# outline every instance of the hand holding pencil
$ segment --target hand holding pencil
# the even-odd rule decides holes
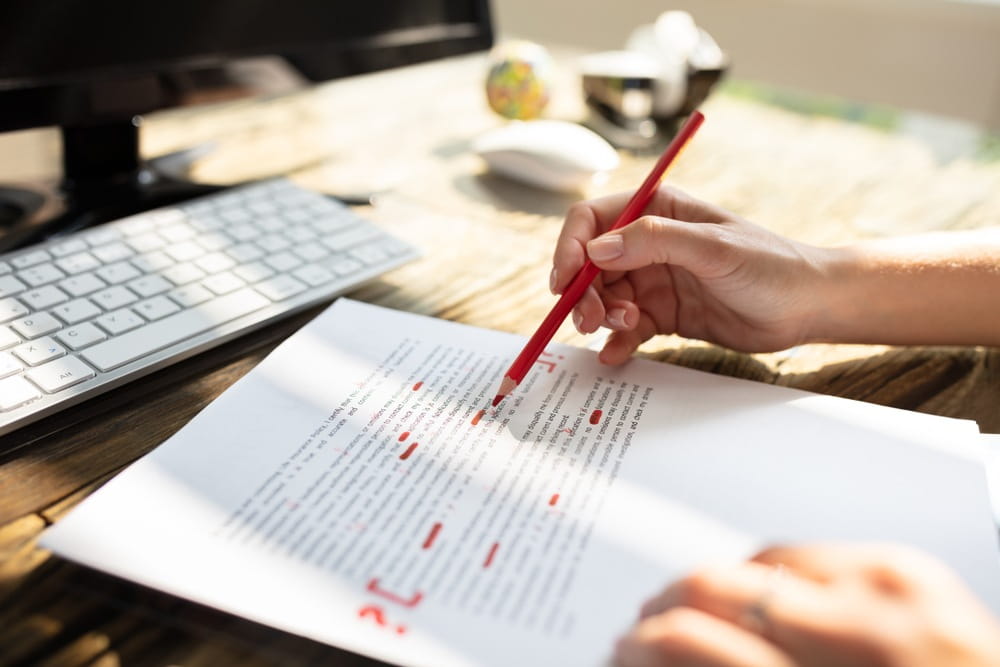
[[[498,392],[492,403],[495,408],[522,381],[566,317],[584,294],[601,270],[588,260],[565,289],[555,305],[502,378]],[[705,119],[699,111],[694,111],[665,150],[647,177],[619,215],[611,229],[617,229],[627,225],[640,216],[654,195],[667,170]]]

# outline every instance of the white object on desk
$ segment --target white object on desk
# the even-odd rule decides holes
[[[572,122],[552,120],[513,122],[485,133],[474,142],[473,150],[484,159],[492,171],[527,184],[554,191],[578,191],[601,179],[620,164],[618,154],[607,141],[591,130]]]

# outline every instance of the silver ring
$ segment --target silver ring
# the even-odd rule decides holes
[[[786,567],[780,563],[771,569],[766,578],[762,591],[755,601],[744,610],[740,620],[743,627],[750,631],[763,636],[768,632],[770,627],[769,610],[782,580],[786,574]]]

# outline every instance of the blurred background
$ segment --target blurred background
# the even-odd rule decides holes
[[[749,97],[808,114],[831,115],[918,137],[929,145],[940,160],[949,161],[957,157],[994,161],[1000,157],[1000,0],[671,0],[578,0],[570,6],[558,0],[499,0],[492,7],[500,39],[518,38],[597,51],[622,48],[634,28],[666,10],[685,10],[712,35],[729,57],[730,67],[721,93]]]

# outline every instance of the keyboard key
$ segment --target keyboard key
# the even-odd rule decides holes
[[[7,275],[3,276],[0,276],[0,298],[12,296],[21,292],[27,288],[27,285],[12,275]]]
[[[296,226],[287,230],[285,234],[291,240],[298,244],[303,244],[316,238],[317,233],[308,227],[304,226]]]
[[[292,251],[306,262],[313,262],[327,257],[330,253],[324,246],[318,243],[301,244],[293,248]]]
[[[55,393],[95,376],[95,371],[77,358],[73,356],[66,356],[33,369],[24,374],[46,393]]]
[[[176,243],[191,239],[197,235],[197,231],[191,227],[185,224],[174,224],[158,229],[158,233],[169,242]]]
[[[198,257],[205,253],[204,249],[196,243],[192,241],[185,241],[165,247],[163,251],[177,262],[186,262]]]
[[[198,284],[188,284],[171,290],[167,295],[176,302],[183,307],[189,307],[201,303],[210,299],[214,296],[210,291]]]
[[[49,261],[52,257],[45,250],[30,251],[12,258],[9,260],[12,266],[16,269],[21,270],[43,262]]]
[[[339,276],[345,277],[355,273],[364,267],[361,263],[351,258],[342,257],[326,264],[327,268],[335,273]]]
[[[205,249],[211,252],[217,251],[227,247],[233,244],[233,239],[221,231],[210,231],[197,236],[194,240]]]
[[[47,284],[66,277],[66,274],[57,268],[54,264],[48,263],[42,263],[26,269],[18,273],[18,277],[23,281],[32,287],[36,287]]]
[[[67,274],[74,274],[93,270],[102,266],[101,262],[94,256],[87,252],[80,252],[63,258],[56,261],[56,265]]]
[[[289,247],[292,245],[291,241],[282,236],[275,234],[270,234],[257,239],[256,244],[269,253],[276,253]]]
[[[80,253],[87,250],[89,246],[83,239],[78,238],[74,238],[49,247],[49,252],[56,257],[66,257],[73,254]]]
[[[255,285],[256,289],[273,301],[280,301],[307,290],[307,286],[300,281],[289,275],[279,274],[272,278],[260,282]]]
[[[156,320],[179,311],[181,307],[164,296],[156,296],[133,305],[133,309],[149,321]]]
[[[107,287],[106,283],[91,273],[76,275],[60,282],[59,286],[73,296],[78,297],[86,295],[101,289]]]
[[[95,271],[95,274],[105,281],[110,284],[116,284],[126,282],[142,275],[138,269],[127,261],[122,261],[104,266]]]
[[[0,381],[0,411],[8,411],[30,402],[41,397],[41,393],[36,387],[20,376],[15,376]]]
[[[24,338],[29,339],[38,338],[58,330],[62,328],[62,324],[53,316],[44,312],[33,314],[23,318],[15,320],[9,326]]]
[[[220,252],[213,252],[196,259],[194,264],[207,273],[212,274],[230,269],[237,264],[232,258],[225,254]]]
[[[118,241],[96,246],[90,252],[103,263],[108,264],[129,258],[135,254],[128,246]]]
[[[349,254],[352,257],[365,264],[371,265],[380,263],[386,261],[389,257],[385,250],[380,247],[379,243],[362,246],[352,249]]]
[[[155,273],[173,265],[174,261],[161,251],[154,251],[132,258],[131,263],[141,271],[148,273]]]
[[[150,297],[161,293],[171,289],[174,285],[163,277],[155,274],[151,274],[132,281],[127,286],[142,297]]]
[[[31,366],[39,365],[49,360],[63,356],[67,351],[52,338],[46,336],[35,340],[26,342],[12,349],[13,353],[24,362]]]
[[[244,243],[228,248],[225,252],[237,262],[242,263],[247,263],[259,259],[265,255],[264,251],[255,245],[248,243]]]
[[[0,326],[0,349],[5,349],[22,342],[22,341],[8,326]]]
[[[163,238],[152,232],[148,232],[128,238],[127,243],[136,253],[145,253],[150,251],[159,249],[164,247],[167,243]]]
[[[102,371],[108,371],[201,333],[269,305],[269,301],[252,289],[247,288],[203,303],[145,326],[116,338],[98,344],[81,353],[84,359]]]
[[[136,328],[145,324],[145,320],[130,309],[124,308],[97,317],[94,321],[97,325],[113,336],[118,335]]]
[[[200,279],[206,276],[204,272],[191,263],[177,264],[161,271],[160,274],[169,280],[175,285],[183,285]]]
[[[176,208],[165,208],[150,213],[149,217],[153,220],[155,224],[163,226],[165,225],[184,224],[187,220],[187,215],[182,209]]]
[[[87,322],[65,329],[56,335],[57,340],[71,349],[77,351],[95,343],[107,339],[107,335],[96,326],[88,322]]]
[[[261,230],[254,226],[249,224],[242,224],[226,231],[236,240],[240,242],[246,242],[251,241],[261,236],[262,234]]]
[[[113,310],[134,302],[139,299],[135,293],[122,286],[113,286],[93,294],[90,298],[105,310]]]
[[[279,273],[287,273],[292,269],[302,265],[303,260],[289,252],[280,252],[263,259],[265,263]]]
[[[27,291],[20,295],[20,300],[36,311],[47,309],[57,304],[67,301],[69,297],[65,292],[52,285],[47,285],[36,289]]]
[[[92,302],[85,298],[80,298],[58,306],[51,311],[66,323],[71,325],[91,318],[99,314],[103,311]]]
[[[91,247],[102,246],[120,240],[123,234],[116,228],[112,226],[101,226],[82,234],[82,240],[85,240]]]
[[[316,287],[332,281],[336,277],[332,273],[316,265],[308,265],[298,269],[293,272],[294,276],[313,287]]]
[[[30,314],[30,310],[22,304],[17,299],[9,298],[7,299],[0,299],[0,323],[7,322],[16,318]]]
[[[2,352],[0,355],[0,378],[7,377],[15,373],[18,373],[23,370],[24,366],[9,352]]]
[[[255,283],[274,275],[275,271],[262,262],[252,262],[235,268],[233,273],[248,283]]]
[[[237,290],[245,285],[244,281],[229,272],[224,272],[208,277],[201,282],[202,285],[217,295],[222,295]]]

